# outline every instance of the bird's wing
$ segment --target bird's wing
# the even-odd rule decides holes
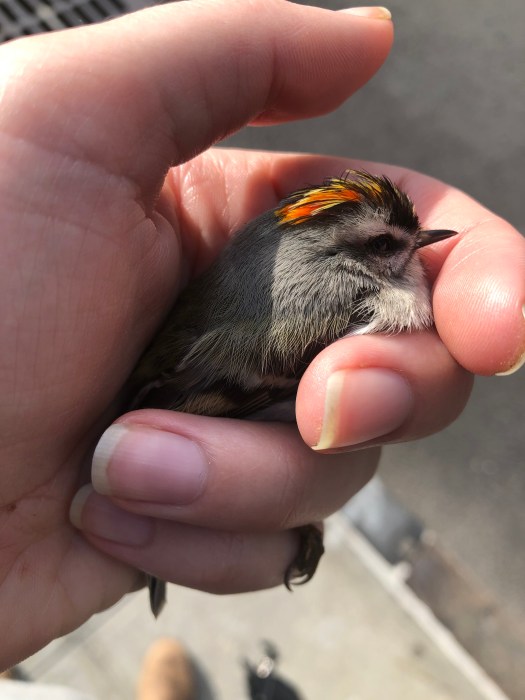
[[[258,386],[249,390],[230,380],[222,378],[212,382],[204,382],[195,376],[194,368],[182,370],[165,379],[159,378],[142,388],[131,405],[130,410],[138,408],[160,408],[202,415],[242,418],[261,413],[267,409],[283,402],[293,400],[297,387],[297,380],[278,385],[262,380]],[[271,419],[265,415],[266,420]]]

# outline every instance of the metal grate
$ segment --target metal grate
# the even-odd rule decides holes
[[[137,0],[0,0],[0,43],[18,37],[57,30],[96,22],[144,7],[153,3]]]

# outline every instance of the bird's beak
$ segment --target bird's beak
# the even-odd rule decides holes
[[[452,236],[457,235],[457,231],[451,230],[424,230],[419,232],[417,247],[419,248],[444,240]]]

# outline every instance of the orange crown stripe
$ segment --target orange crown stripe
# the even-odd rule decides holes
[[[281,223],[288,223],[293,225],[301,223],[325,210],[343,203],[351,201],[361,201],[364,195],[351,187],[351,183],[345,180],[332,179],[328,184],[323,187],[312,189],[300,194],[299,198],[274,211]]]

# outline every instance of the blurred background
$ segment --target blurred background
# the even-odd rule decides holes
[[[321,153],[393,163],[425,172],[465,191],[525,232],[523,185],[525,178],[525,6],[522,0],[388,0],[397,33],[391,57],[371,82],[336,112],[318,119],[268,128],[247,128],[224,142],[236,147]],[[434,531],[443,547],[481,589],[502,607],[517,626],[525,631],[525,371],[508,377],[478,378],[468,407],[456,423],[435,437],[385,449],[380,474],[389,495],[416,517],[420,528]],[[40,1],[0,0],[0,42],[21,34],[60,28],[108,17],[141,4],[119,0],[56,0]],[[349,5],[347,0],[317,0],[304,3],[338,10]]]

